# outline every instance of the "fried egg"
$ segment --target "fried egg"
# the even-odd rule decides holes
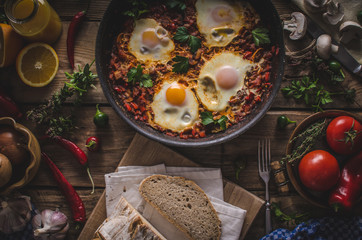
[[[219,46],[219,47],[228,45],[238,34],[242,27],[247,25],[246,20],[246,13],[254,10],[249,3],[240,1],[233,1],[211,0],[197,0],[195,5],[197,13],[197,23],[200,33],[204,36],[206,40],[206,44],[208,47]]]
[[[154,122],[165,129],[169,129],[176,132],[180,132],[187,128],[192,126],[198,119],[198,102],[192,90],[177,82],[165,82],[161,87],[160,91],[154,95],[153,101],[151,105],[154,115]]]
[[[225,110],[231,97],[236,95],[238,91],[243,89],[246,72],[252,69],[255,64],[248,60],[243,59],[242,57],[233,53],[222,53],[215,56],[212,59],[205,63],[200,72],[197,82],[196,93],[204,107],[211,111],[221,111]]]
[[[145,18],[147,19],[140,19],[135,22],[135,27],[132,33],[128,47],[129,51],[139,60],[143,62],[153,61],[157,61],[165,63],[171,59],[171,53],[174,49],[174,45],[173,41],[169,38],[167,30],[161,26],[153,19]]]

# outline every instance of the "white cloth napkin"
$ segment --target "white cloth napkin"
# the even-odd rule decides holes
[[[222,231],[221,239],[229,240],[238,239],[245,219],[246,211],[223,201],[223,184],[221,170],[213,168],[175,167],[166,167],[162,164],[153,166],[133,166],[119,167],[117,172],[105,175],[106,189],[106,202],[107,216],[110,216],[114,208],[121,196],[125,197],[128,202],[133,206],[157,229],[168,239],[177,240],[185,239],[185,235],[173,225],[160,215],[158,211],[144,201],[138,191],[139,185],[143,179],[154,174],[162,174],[174,176],[181,176],[193,181],[203,189],[208,196],[216,211],[221,221]]]

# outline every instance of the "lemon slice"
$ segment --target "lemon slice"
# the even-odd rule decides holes
[[[24,83],[30,86],[35,87],[42,87],[48,85],[53,79],[58,71],[59,61],[58,57],[54,49],[50,45],[43,43],[32,43],[21,50],[17,57],[16,64],[16,69],[19,76]]]

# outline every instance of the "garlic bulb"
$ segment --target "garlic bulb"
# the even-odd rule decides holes
[[[57,209],[55,211],[49,210],[43,210],[41,214],[38,214],[33,218],[32,223],[34,229],[34,235],[35,239],[44,240],[60,240],[65,238],[68,230],[69,230],[69,226],[66,215],[65,215]]]
[[[12,198],[5,200],[0,199],[1,203],[0,210],[0,231],[6,234],[10,234],[14,232],[20,231],[24,229],[31,218],[31,211],[32,209],[30,201],[30,197],[24,196],[20,196],[18,197]]]

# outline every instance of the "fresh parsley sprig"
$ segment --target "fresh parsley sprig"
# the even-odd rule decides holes
[[[181,56],[177,55],[172,60],[177,63],[173,64],[173,70],[171,71],[178,73],[187,73],[187,72],[189,68],[189,59],[186,57]]]
[[[292,213],[288,215],[282,211],[279,205],[279,203],[272,202],[271,204],[271,208],[274,213],[274,214],[279,221],[284,222],[285,222],[287,226],[292,225],[297,225],[305,221],[309,218],[309,213]]]
[[[222,115],[220,119],[214,120],[213,116],[211,112],[205,111],[206,112],[201,112],[201,116],[202,124],[206,126],[212,123],[216,125],[219,125],[222,130],[225,130],[226,128],[226,123],[228,119],[226,116]]]
[[[74,128],[73,120],[71,116],[65,116],[64,109],[63,109],[65,101],[75,95],[74,104],[79,104],[83,95],[87,92],[90,87],[94,88],[93,81],[98,77],[89,70],[94,61],[90,65],[86,64],[82,70],[78,65],[78,72],[73,72],[73,74],[65,73],[66,77],[70,81],[65,83],[63,87],[59,92],[55,92],[51,98],[45,103],[38,106],[27,112],[28,119],[40,125],[44,126],[46,130],[46,134],[53,136],[59,136],[64,134],[70,131]]]
[[[305,104],[310,106],[316,111],[323,111],[323,106],[329,103],[333,102],[332,96],[339,95],[343,95],[346,101],[353,102],[355,97],[355,90],[351,89],[346,91],[338,92],[329,92],[323,85],[318,83],[319,79],[314,76],[312,77],[307,76],[303,76],[302,79],[294,79],[289,86],[285,87],[281,89],[282,92],[285,97],[291,97],[298,100],[300,99],[304,100]]]
[[[182,0],[166,0],[165,2],[166,6],[170,9],[174,9],[178,11],[184,11],[186,9],[186,5],[184,1]]]
[[[186,27],[179,27],[176,32],[173,38],[175,40],[182,43],[187,42],[190,47],[191,52],[194,53],[201,47],[201,40],[198,38],[194,36],[190,35]]]
[[[131,68],[127,74],[128,80],[128,82],[132,83],[134,85],[137,83],[135,82],[139,82],[140,87],[147,87],[145,88],[151,87],[153,86],[153,82],[150,75],[148,74],[143,74],[143,69],[141,65],[138,65],[137,68]]]
[[[128,1],[131,6],[129,9],[129,10],[123,12],[123,15],[131,17],[136,20],[137,19],[143,14],[149,12],[149,11],[147,8],[147,4],[145,1],[141,0],[128,0]]]
[[[266,44],[270,44],[271,41],[270,40],[268,33],[269,33],[268,29],[264,28],[257,28],[253,30],[252,31],[253,39],[256,46],[258,46]]]

